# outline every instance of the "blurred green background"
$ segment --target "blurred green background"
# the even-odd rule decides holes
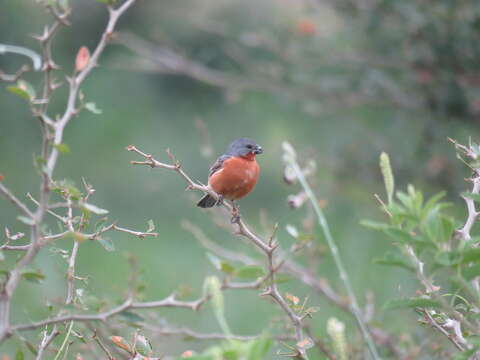
[[[222,87],[206,84],[176,70],[159,68],[155,56],[138,55],[119,43],[109,46],[82,88],[88,101],[95,101],[103,114],[97,115],[84,111],[68,125],[64,138],[72,152],[61,156],[55,177],[72,179],[80,187],[82,175],[97,189],[91,202],[110,210],[110,219],[132,229],[145,230],[148,219],[154,219],[160,237],[141,240],[120,233],[110,234],[117,251],[108,253],[98,243],[82,243],[78,260],[77,274],[88,278],[87,290],[99,297],[117,301],[125,295],[129,270],[126,253],[137,255],[148,300],[161,299],[183,284],[192,288],[192,298],[200,295],[204,277],[217,273],[192,235],[179,226],[184,218],[201,227],[207,235],[224,246],[254,255],[254,251],[232,234],[215,226],[206,211],[194,207],[198,194],[184,193],[185,185],[177,175],[164,170],[130,166],[129,161],[139,159],[124,150],[129,143],[168,162],[165,149],[170,148],[193,178],[205,182],[209,165],[233,139],[246,136],[255,139],[266,150],[259,160],[263,172],[255,191],[241,202],[242,215],[254,226],[260,229],[260,212],[266,212],[271,223],[280,223],[279,241],[287,249],[294,241],[284,229],[288,223],[301,228],[306,209],[290,210],[285,197],[300,190],[297,186],[287,186],[282,179],[281,141],[289,140],[305,159],[313,158],[317,163],[316,194],[327,203],[325,211],[358,296],[363,304],[365,293],[372,290],[379,313],[375,321],[396,332],[419,336],[412,324],[416,317],[382,312],[381,305],[391,297],[411,295],[418,284],[403,271],[372,264],[372,260],[391,246],[385,238],[359,226],[360,219],[381,217],[373,193],[384,193],[377,162],[381,151],[389,152],[399,189],[411,183],[430,195],[444,188],[463,215],[463,204],[457,194],[465,189],[468,172],[456,158],[447,136],[462,141],[478,138],[480,107],[480,41],[480,3],[473,1],[343,1],[248,0],[240,2],[228,0],[185,0],[177,1],[140,1],[120,20],[118,42],[134,34],[154,45],[156,50],[174,52],[204,67],[230,77]],[[39,178],[33,167],[33,157],[39,152],[41,136],[36,118],[32,117],[25,101],[6,91],[6,83],[0,90],[0,173],[5,176],[5,184],[23,199],[26,193],[38,194]],[[83,44],[93,50],[107,20],[104,6],[92,0],[70,1],[73,8],[72,25],[62,30],[53,43],[53,57],[63,70],[56,72],[59,80],[72,72],[76,53]],[[22,322],[46,316],[45,302],[64,296],[66,262],[51,249],[44,249],[33,265],[48,276],[41,285],[22,284],[15,297],[14,322]],[[3,0],[0,6],[0,43],[24,46],[40,51],[37,41],[31,37],[52,21],[41,5],[25,0]],[[235,334],[257,334],[267,327],[270,317],[280,313],[254,291],[226,292],[227,319]],[[302,285],[291,282],[281,287],[321,307],[312,321],[318,334],[324,334],[326,319],[334,315],[349,323],[348,334],[358,340],[358,333],[350,317],[338,311]],[[168,321],[202,331],[219,331],[209,306],[197,313],[164,309],[156,312]],[[186,348],[203,349],[207,343],[183,343],[170,339],[152,338],[159,354],[179,354]],[[5,201],[0,201],[0,225],[14,231],[26,231],[25,226],[16,220],[16,210]],[[331,259],[327,253],[319,259],[318,272],[344,293]],[[0,56],[0,70],[13,73],[26,59],[13,55]],[[64,109],[66,85],[56,91],[50,110],[51,117]],[[213,156],[205,156],[202,133],[195,125],[204,122],[213,148]],[[30,73],[24,77],[40,90],[40,74]],[[7,354],[17,347],[18,340],[11,340],[1,346]],[[54,247],[68,249],[72,244],[57,242]],[[324,242],[317,228],[315,236]]]

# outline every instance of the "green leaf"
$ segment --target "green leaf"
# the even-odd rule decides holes
[[[263,276],[265,273],[263,268],[259,266],[255,265],[248,265],[239,268],[236,270],[234,275],[239,278],[246,279],[255,279]]]
[[[272,345],[272,339],[268,336],[266,334],[262,334],[259,338],[253,341],[250,346],[250,349],[247,356],[247,360],[264,360],[270,349]]]
[[[18,88],[19,88],[27,92],[28,95],[30,100],[31,100],[35,99],[36,93],[36,92],[33,86],[25,80],[21,79],[22,80],[18,80],[17,84]]]
[[[387,235],[391,237],[395,240],[402,243],[411,243],[413,240],[414,235],[402,229],[396,228],[390,228],[385,231]]]
[[[384,223],[367,220],[361,220],[360,223],[361,225],[375,230],[379,230],[383,231],[388,229],[391,228],[391,225]]]
[[[100,219],[95,223],[94,228],[95,230],[93,231],[97,232],[103,228],[103,227],[106,223],[108,219],[108,217],[104,217]]]
[[[226,320],[225,316],[224,307],[224,299],[222,291],[222,286],[220,281],[216,276],[206,277],[204,287],[205,291],[211,296],[211,302],[215,316],[224,334],[228,336],[232,334]]]
[[[415,268],[408,259],[401,254],[394,252],[387,252],[383,257],[379,258],[375,258],[373,261],[374,263],[382,265],[393,266],[401,267],[408,270],[413,271],[415,270]]]
[[[467,248],[469,249],[465,249],[462,253],[462,263],[464,263],[475,262],[480,261],[480,248]]]
[[[15,360],[24,360],[25,358],[23,351],[19,348],[17,348],[17,350],[15,354]]]
[[[24,90],[16,86],[8,86],[7,89],[10,92],[16,95],[25,99],[30,100],[30,96],[27,91]]]
[[[426,213],[428,213],[437,205],[438,201],[446,195],[446,193],[445,191],[441,191],[430,198],[425,204],[423,210]],[[448,203],[443,203],[446,204]]]
[[[34,87],[26,81],[22,79],[18,81],[16,86],[11,86],[7,87],[7,90],[14,94],[31,101],[31,100],[35,99],[36,93]]]
[[[467,280],[471,280],[478,276],[480,276],[480,264],[477,264],[472,266],[466,267],[464,268],[462,273],[464,278]]]
[[[64,143],[59,143],[61,144],[55,144],[52,146],[60,152],[63,153],[69,153],[70,151],[70,149],[68,145]]]
[[[386,190],[389,204],[392,202],[394,190],[394,178],[390,162],[389,156],[386,152],[382,152],[380,156],[380,166],[383,177]]]
[[[228,274],[232,274],[235,272],[235,268],[232,265],[225,261],[208,252],[206,254],[211,263],[213,264],[216,269]]]
[[[478,347],[474,347],[474,348],[466,350],[466,351],[456,353],[455,358],[454,356],[453,360],[468,360],[472,359],[472,356],[477,352],[479,348]]]
[[[109,213],[109,211],[105,209],[100,208],[95,205],[88,203],[83,203],[81,207],[89,211],[98,215],[104,215]]]
[[[35,224],[34,220],[30,218],[23,216],[18,216],[17,219],[18,220],[27,225],[31,226]]]
[[[400,309],[421,307],[422,308],[436,308],[441,306],[437,301],[431,299],[425,298],[406,298],[404,299],[397,299],[388,301],[384,306],[384,310]]]
[[[475,194],[468,192],[464,192],[460,195],[468,199],[471,199],[475,201],[476,202],[480,202],[480,194]]]
[[[39,283],[45,279],[45,275],[39,272],[32,272],[28,271],[26,272],[22,272],[22,276],[24,279],[33,283]]]
[[[84,104],[85,108],[86,109],[91,112],[95,114],[101,114],[102,112],[102,110],[98,109],[95,103],[93,102],[88,102]]]
[[[461,262],[462,258],[461,254],[456,251],[452,250],[453,251],[444,251],[438,252],[435,256],[435,262],[440,265],[445,266],[450,266],[459,264]]]
[[[137,341],[135,345],[135,350],[139,353],[144,356],[149,356],[152,354],[153,350],[152,346],[150,342],[146,337],[142,335],[138,335],[137,337]]]
[[[221,271],[228,274],[232,274],[235,273],[235,268],[230,264],[228,262],[222,261],[221,264]]]
[[[110,238],[99,238],[98,241],[102,246],[103,248],[109,252],[111,252],[115,251],[115,247],[114,244]]]

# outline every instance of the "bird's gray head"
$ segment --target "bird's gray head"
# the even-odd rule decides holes
[[[227,150],[226,155],[239,156],[245,156],[251,153],[256,154],[254,155],[261,154],[263,151],[262,147],[252,140],[247,138],[241,138],[232,142],[229,146]]]

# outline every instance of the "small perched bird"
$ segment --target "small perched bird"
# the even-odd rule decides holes
[[[212,196],[207,193],[196,205],[203,208],[212,207],[217,204],[221,204],[224,198],[232,201],[234,214],[233,222],[237,216],[237,207],[234,201],[246,196],[255,186],[259,176],[260,168],[256,160],[256,155],[263,152],[262,147],[252,140],[247,138],[241,138],[232,142],[229,146],[225,154],[219,157],[211,167],[209,173],[208,184],[209,188],[219,195],[221,199],[217,200]]]

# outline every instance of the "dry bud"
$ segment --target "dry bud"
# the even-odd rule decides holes
[[[133,351],[128,343],[127,344],[124,338],[120,336],[111,336],[111,341],[118,347],[130,353]]]
[[[76,57],[75,68],[75,72],[79,72],[85,69],[87,66],[90,60],[90,54],[89,50],[86,46],[82,46],[79,50]]]

